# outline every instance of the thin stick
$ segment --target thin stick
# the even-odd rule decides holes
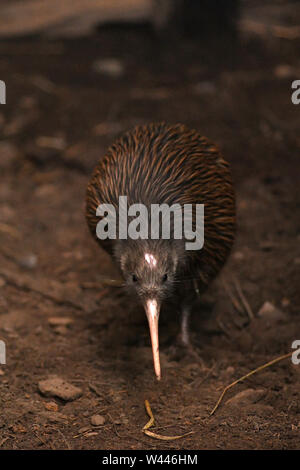
[[[244,295],[240,285],[238,281],[235,278],[234,280],[235,286],[241,300],[247,312],[249,317],[252,320],[254,318],[254,314],[252,310],[250,305]]]
[[[148,414],[150,418],[149,420],[143,428],[143,432],[144,431],[148,429],[154,425],[154,416],[151,409],[150,404],[148,400],[145,400],[145,407]]]
[[[193,432],[189,432],[182,435],[174,436],[163,436],[159,434],[149,431],[149,428],[154,425],[154,417],[148,400],[145,400],[145,406],[147,413],[148,414],[150,418],[149,420],[143,428],[142,431],[147,435],[153,438],[167,441],[179,439],[191,434],[193,434]]]
[[[225,387],[218,400],[212,411],[210,412],[210,416],[212,416],[218,408],[226,392],[235,385],[249,377],[254,374],[278,362],[282,360],[292,356],[293,352],[284,355],[276,358],[265,364],[260,366],[254,370],[251,371],[242,377],[238,379],[229,385]]]
[[[2,447],[2,446],[9,438],[10,437],[7,437],[3,438],[0,442],[0,447]]]
[[[228,284],[223,277],[222,279],[222,283],[232,303],[239,313],[243,313],[243,309],[240,304],[238,300],[234,295],[231,290]]]

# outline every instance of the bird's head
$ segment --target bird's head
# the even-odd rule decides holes
[[[166,299],[171,297],[175,289],[176,276],[180,257],[181,246],[166,240],[125,240],[119,242],[115,253],[118,260],[124,278],[129,291],[138,296],[144,306],[149,325],[153,355],[154,367],[156,375],[159,381],[161,376],[159,354],[158,325],[161,304]]]

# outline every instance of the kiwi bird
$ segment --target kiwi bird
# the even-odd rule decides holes
[[[195,299],[201,294],[222,268],[230,252],[234,240],[235,230],[235,197],[229,165],[216,146],[196,131],[192,130],[181,124],[171,125],[164,123],[154,123],[138,127],[120,137],[100,160],[95,168],[87,188],[86,203],[86,219],[92,235],[100,245],[113,257],[119,268],[128,291],[139,298],[145,309],[149,325],[153,356],[154,367],[157,378],[161,377],[159,353],[158,321],[162,304],[174,299],[181,311],[181,337],[184,344],[189,345],[188,321],[191,308]],[[119,196],[126,196],[128,206],[135,204],[142,204],[150,210],[153,204],[181,205],[190,204],[194,208],[198,204],[204,204],[204,244],[200,250],[187,250],[184,235],[181,239],[172,236],[167,240],[160,231],[157,238],[121,238],[118,231],[114,238],[99,239],[97,235],[97,225],[100,219],[96,209],[102,204],[110,204],[119,213]]]

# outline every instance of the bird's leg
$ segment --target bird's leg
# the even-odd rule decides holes
[[[201,360],[196,349],[190,340],[189,322],[190,318],[191,310],[191,305],[189,304],[184,304],[182,305],[181,328],[180,337],[181,343],[185,350],[185,353],[198,361]]]
[[[181,307],[181,324],[180,331],[177,337],[176,343],[170,348],[171,354],[176,360],[184,356],[189,356],[198,362],[202,362],[198,354],[196,349],[193,345],[190,339],[189,324],[190,317],[191,311],[191,304],[187,303],[183,303]]]

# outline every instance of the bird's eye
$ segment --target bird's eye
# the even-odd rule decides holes
[[[138,277],[134,274],[132,274],[132,281],[134,282],[138,282]]]
[[[162,276],[162,281],[165,282],[166,282],[168,278],[168,274],[164,274],[163,278]]]

